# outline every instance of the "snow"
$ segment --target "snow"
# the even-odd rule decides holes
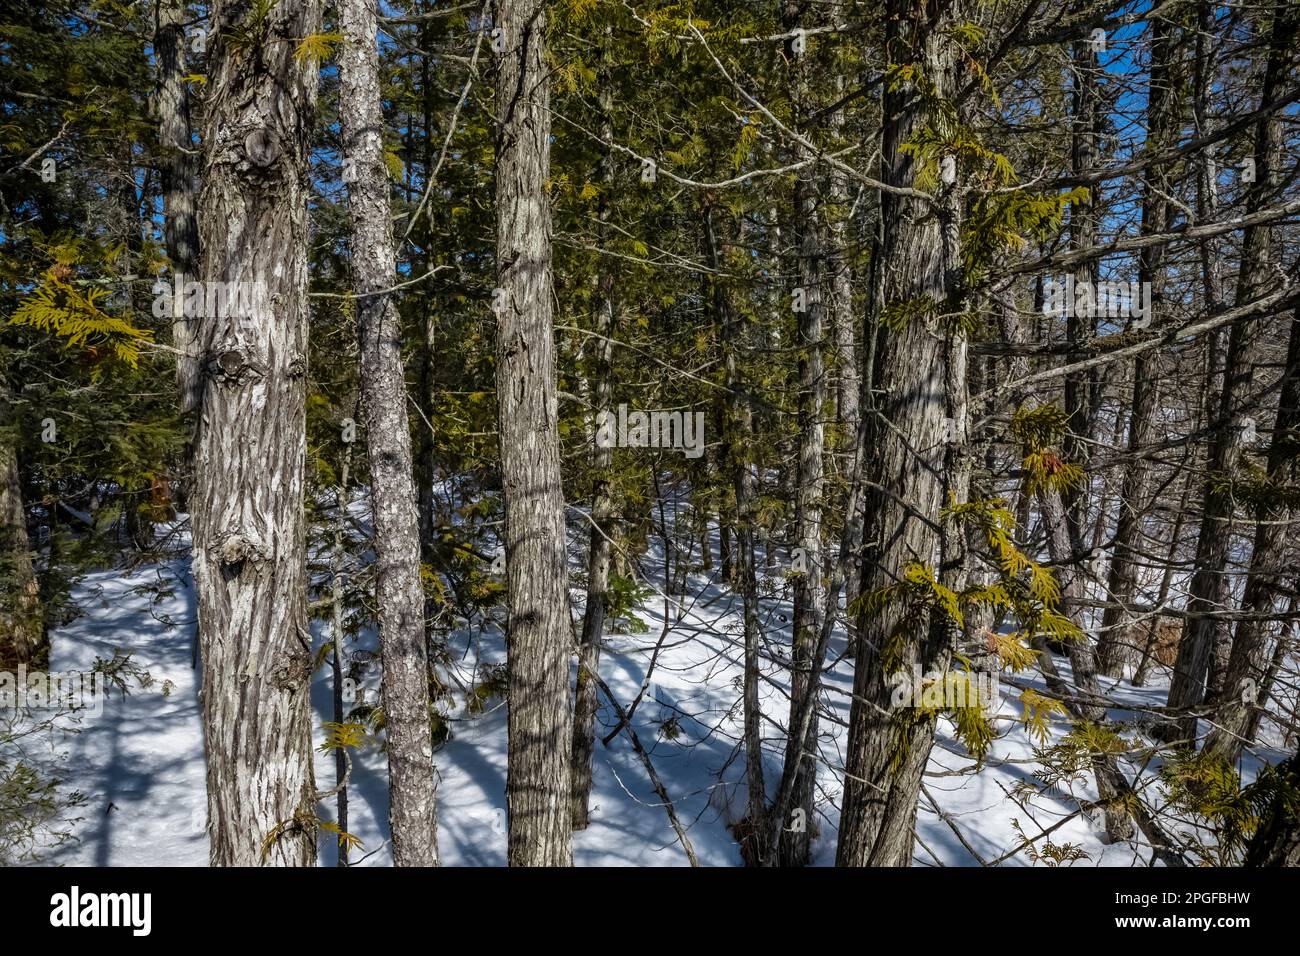
[[[86,612],[53,636],[51,670],[83,670],[125,652],[153,678],[149,687],[133,687],[129,696],[113,693],[100,718],[86,714],[57,734],[54,767],[65,791],[79,790],[88,797],[74,824],[75,840],[45,854],[47,864],[126,866],[206,865],[204,766],[197,671],[192,665],[195,611],[187,560],[183,554],[162,564],[94,573],[82,581],[75,596]],[[638,615],[648,628],[643,634],[609,633],[599,671],[625,708],[640,690],[656,643],[662,641],[650,688],[633,721],[704,866],[740,866],[740,854],[727,826],[744,813],[744,758],[740,748],[740,598],[705,575],[691,575],[686,598],[670,600],[666,632],[663,593],[651,598]],[[1021,841],[1015,822],[1030,837],[1074,813],[1050,838],[1054,844],[1075,844],[1088,855],[1073,865],[1132,865],[1150,854],[1130,843],[1106,847],[1100,837],[1100,821],[1089,821],[1069,794],[1041,793],[1024,807],[1011,798],[1017,784],[1033,779],[1034,745],[1019,720],[1018,690],[1002,684],[997,739],[980,773],[962,773],[974,763],[943,721],[924,784],[948,820],[921,798],[915,864],[966,866],[999,859]],[[493,866],[505,863],[506,708],[496,697],[479,716],[467,714],[458,690],[451,740],[437,750],[439,847],[443,865]],[[614,714],[602,697],[598,719],[590,827],[573,838],[576,865],[688,865],[638,757],[622,734],[605,747],[598,740],[614,727]],[[823,718],[814,864],[831,865],[834,859],[852,674],[842,630],[832,640],[826,695],[833,717]],[[386,760],[376,741],[354,754],[348,829],[363,842],[351,856],[355,865],[388,866]],[[479,621],[450,635],[454,677],[468,687],[484,667],[504,660],[503,638],[495,623]],[[777,785],[788,708],[786,667],[769,658],[762,687],[769,797]],[[765,581],[762,620],[770,653],[785,655],[789,646],[790,590],[776,568]],[[311,691],[318,725],[332,718],[329,667],[318,671]],[[1117,690],[1137,706],[1163,703],[1165,688],[1155,681],[1149,688]],[[334,784],[333,756],[317,752],[316,776],[321,790]],[[651,583],[662,588],[662,552],[652,549],[642,566]],[[334,865],[334,839],[321,833],[320,863]],[[675,715],[681,732],[674,740],[661,733],[661,723]],[[580,567],[585,548],[577,533],[571,543],[573,567]],[[330,639],[327,622],[312,622],[317,645]],[[1089,780],[1074,787],[1075,797],[1094,797]],[[1003,861],[1005,865],[1033,865],[1023,852]],[[323,818],[333,816],[332,798],[319,805]],[[375,646],[371,632],[350,649]],[[376,660],[364,680],[378,683]],[[581,591],[574,589],[575,615],[580,614]],[[1058,717],[1053,733],[1067,730]]]

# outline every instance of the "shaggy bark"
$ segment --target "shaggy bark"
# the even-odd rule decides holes
[[[259,19],[244,4],[214,4],[199,223],[205,282],[264,282],[247,314],[205,317],[204,383],[196,442],[193,565],[198,597],[199,637],[204,669],[202,694],[208,785],[210,856],[213,865],[311,865],[315,858],[316,834],[309,692],[312,660],[306,610],[304,487],[307,344],[307,236],[308,161],[319,65],[294,56],[301,38],[318,32],[321,16],[317,0],[284,0]]]
[[[720,276],[711,279],[713,318],[724,344],[724,377],[728,389],[724,430],[724,454],[735,498],[734,545],[731,555],[735,577],[734,584],[741,592],[743,607],[743,665],[742,712],[747,784],[747,814],[741,838],[741,856],[751,865],[763,862],[768,854],[767,803],[762,751],[761,714],[759,699],[759,650],[761,639],[754,542],[754,510],[757,496],[756,481],[746,438],[752,431],[752,412],[741,376],[739,349],[743,335],[743,320],[732,306]],[[712,271],[722,272],[722,250],[714,223],[716,208],[707,199],[703,211],[705,255]]]
[[[862,592],[874,593],[900,579],[908,562],[920,561],[932,567],[942,559],[938,517],[947,488],[944,473],[947,454],[951,343],[940,316],[955,309],[961,280],[951,264],[958,259],[956,228],[959,205],[954,188],[947,186],[936,210],[921,199],[882,191],[881,311],[930,304],[882,336],[883,321],[868,335],[879,335],[872,382],[881,395],[876,413],[888,425],[877,430],[866,505]],[[852,866],[909,866],[921,776],[934,739],[934,722],[909,712],[892,712],[888,678],[895,669],[946,670],[952,648],[943,627],[922,628],[920,633],[899,632],[903,610],[896,602],[859,614],[854,681],[837,864]],[[901,62],[910,57],[939,98],[957,90],[958,62],[948,28],[960,19],[963,3],[918,13],[907,0],[888,0],[887,43]],[[918,170],[915,158],[899,148],[930,120],[925,101],[909,83],[900,83],[885,93],[881,180],[895,187],[913,187]]]
[[[40,666],[48,652],[48,643],[45,637],[38,581],[35,573],[26,526],[26,510],[23,499],[16,451],[11,444],[0,439],[0,671],[13,671],[19,665]],[[10,426],[12,404],[8,385],[0,377],[0,429]]]
[[[588,824],[598,692],[597,680],[601,645],[607,611],[614,516],[611,475],[613,447],[594,447],[592,464],[595,474],[588,560],[588,585],[579,650],[572,749],[571,815],[574,829],[584,829]],[[594,360],[591,401],[595,413],[610,413],[612,406],[612,371],[615,273],[607,267],[599,277],[592,345]],[[602,119],[601,136],[607,144],[614,134],[608,119],[613,103],[607,77],[601,93]],[[600,178],[607,187],[613,182],[614,168],[612,152],[606,147],[601,164]],[[608,202],[602,197],[598,218],[603,228],[609,217]]]
[[[423,594],[420,576],[420,538],[402,353],[400,316],[388,290],[395,284],[395,254],[391,230],[389,180],[384,160],[382,94],[378,69],[374,0],[343,0],[338,11],[346,45],[340,56],[340,114],[351,226],[353,274],[360,350],[361,390],[370,470],[383,697],[389,776],[389,817],[395,866],[432,866],[438,863]]]
[[[335,500],[335,515],[330,573],[331,593],[330,598],[331,634],[332,717],[335,723],[344,723],[347,716],[344,688],[346,655],[344,647],[345,633],[344,619],[345,585],[343,566],[346,555],[348,489],[351,467],[352,447],[349,443],[344,453]],[[334,749],[336,805],[336,820],[339,830],[336,846],[337,854],[336,867],[349,866],[349,811],[347,779],[349,758],[345,748]]]
[[[550,166],[550,89],[545,57],[546,14],[541,0],[502,0],[495,15],[505,49],[500,55],[496,94],[497,137],[496,146],[497,284],[501,306],[497,315],[496,376],[507,570],[509,696],[507,805],[508,813],[508,858],[511,865],[571,866],[570,731],[569,663],[572,640],[568,601],[563,494],[561,484],[552,310],[551,217],[546,185]]]
[[[197,279],[199,264],[199,236],[196,203],[198,156],[192,144],[191,124],[184,29],[189,10],[184,0],[158,0],[156,10],[154,49],[157,65],[156,109],[158,117],[164,220],[164,237],[173,278],[185,277],[187,281]],[[198,358],[200,346],[196,319],[186,317],[182,309],[183,289],[174,289],[172,328],[173,346],[176,350],[176,373],[182,413],[190,413],[198,407],[202,382]]]
[[[1229,647],[1230,633],[1227,620],[1203,613],[1225,608],[1229,598],[1226,572],[1232,538],[1235,503],[1231,485],[1224,480],[1238,475],[1244,446],[1245,419],[1250,408],[1258,349],[1264,317],[1248,317],[1232,325],[1222,389],[1214,422],[1202,517],[1188,607],[1192,615],[1179,649],[1169,690],[1168,707],[1186,712],[1175,722],[1156,728],[1165,740],[1195,739],[1198,721],[1194,709],[1210,696],[1211,657]],[[1237,303],[1246,303],[1271,291],[1274,283],[1271,227],[1267,224],[1250,226],[1244,232],[1237,292]],[[1246,214],[1256,213],[1275,197],[1280,183],[1280,123],[1275,116],[1265,115],[1256,123],[1254,158],[1257,177],[1247,196]],[[1269,52],[1263,70],[1260,99],[1261,107],[1274,101],[1288,73],[1292,42],[1300,15],[1292,8],[1275,14],[1270,29]]]
[[[780,861],[783,866],[802,866],[809,863],[816,777],[817,723],[815,705],[804,735],[794,736],[804,701],[813,690],[814,655],[826,611],[822,539],[823,457],[825,441],[823,413],[826,397],[823,354],[825,281],[824,235],[815,166],[804,167],[796,180],[794,199],[794,233],[798,251],[798,279],[804,307],[796,316],[798,359],[798,437],[794,500],[794,541],[801,564],[794,569],[790,707],[785,762],[794,764],[794,811],[801,814],[802,820],[781,820]],[[806,53],[792,64],[792,96],[796,117],[806,109],[808,64]],[[796,4],[786,4],[786,23],[791,28],[798,23]]]
[[[1237,624],[1226,674],[1225,690],[1203,749],[1233,762],[1250,736],[1253,712],[1265,703],[1270,657],[1267,646],[1271,635],[1280,640],[1288,622],[1270,622],[1264,616],[1273,613],[1287,570],[1286,559],[1290,544],[1292,509],[1267,500],[1256,506],[1257,526],[1242,606],[1251,617],[1242,618]],[[1300,461],[1295,454],[1300,433],[1300,311],[1293,317],[1272,440],[1267,458],[1266,473],[1269,484],[1281,488],[1293,487],[1300,476]]]

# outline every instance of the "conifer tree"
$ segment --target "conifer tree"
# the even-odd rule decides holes
[[[496,376],[502,492],[505,511],[506,604],[509,669],[509,764],[507,787],[510,864],[522,866],[571,866],[570,753],[572,718],[568,665],[573,639],[568,600],[564,503],[560,463],[552,311],[551,208],[545,185],[550,172],[550,84],[545,64],[547,13],[541,0],[521,4],[508,0],[497,7],[496,146],[497,285],[492,294],[496,317]]]
[[[203,717],[207,765],[210,854],[213,865],[305,866],[314,863],[317,836],[309,693],[312,655],[307,623],[304,493],[307,350],[307,163],[317,89],[318,60],[302,40],[320,32],[321,10],[316,0],[288,0],[273,6],[218,3],[213,7],[202,140],[204,149],[199,217],[204,282],[262,284],[248,313],[206,316],[200,361],[204,373],[195,458],[196,487],[193,505],[194,564],[203,670]]]
[[[360,343],[361,389],[366,418],[376,553],[376,595],[384,676],[383,692],[390,785],[389,815],[396,865],[430,866],[437,863],[437,851],[423,591],[420,576],[419,530],[408,424],[399,314],[390,296],[397,279],[391,229],[388,173],[384,160],[384,123],[375,39],[376,19],[371,0],[345,0],[339,13],[345,46],[340,63],[340,106],[344,143],[343,158],[352,224],[352,262]]]

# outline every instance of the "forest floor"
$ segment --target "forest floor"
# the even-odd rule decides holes
[[[102,714],[64,722],[41,759],[59,776],[63,792],[80,791],[87,798],[71,822],[73,839],[42,854],[47,863],[78,865],[204,865],[206,861],[204,758],[194,651],[194,591],[182,556],[161,564],[90,574],[74,595],[85,613],[53,635],[51,671],[85,670],[123,653],[152,678],[146,688],[133,681],[129,697],[113,690]],[[718,583],[714,574],[691,574],[683,603],[667,605],[659,592],[637,612],[645,632],[607,634],[599,671],[624,708],[636,697],[658,644],[650,686],[632,721],[673,801],[703,866],[741,865],[739,850],[728,827],[744,811],[744,759],[740,751],[740,597]],[[1082,851],[1074,866],[1132,866],[1150,854],[1135,844],[1103,845],[1099,821],[1079,811],[1079,800],[1095,797],[1090,779],[1045,790],[1035,784],[1035,744],[1021,719],[1020,690],[1003,683],[997,704],[997,737],[980,772],[944,718],[928,769],[917,822],[916,865],[967,866],[996,861],[1030,837],[1037,853]],[[504,865],[505,859],[506,703],[494,696],[476,716],[467,712],[465,694],[456,688],[451,740],[437,750],[439,849],[445,865]],[[605,746],[596,742],[590,828],[574,836],[577,865],[686,865],[686,857],[628,739],[622,733]],[[842,629],[833,638],[825,699],[832,717],[822,719],[814,863],[827,866],[834,861],[852,676]],[[764,664],[765,768],[770,795],[778,783],[788,706],[789,586],[779,569],[771,569],[763,582],[762,622],[770,657]],[[354,755],[348,830],[363,842],[351,859],[363,865],[388,865],[386,757],[374,740]],[[468,688],[482,681],[485,668],[505,660],[500,628],[477,621],[450,634],[452,682]],[[318,742],[324,738],[320,723],[332,719],[329,667],[318,669],[312,688]],[[1163,676],[1144,688],[1117,687],[1116,694],[1137,706],[1162,704],[1167,690]],[[663,588],[662,547],[648,554],[642,569],[654,588]],[[317,751],[316,776],[321,790],[334,785],[333,757]],[[602,698],[597,731],[600,738],[615,727],[614,712]],[[335,863],[335,840],[321,833],[320,862]],[[577,534],[571,544],[572,566],[581,568],[585,547]],[[329,638],[327,622],[312,622],[316,645]],[[1004,859],[1005,865],[1034,865],[1024,850]],[[378,661],[370,663],[362,683],[378,686]],[[375,635],[367,631],[351,649],[374,648]],[[1154,767],[1146,767],[1138,786],[1155,786]],[[1055,717],[1050,734],[1057,740],[1069,727]],[[584,595],[575,589],[575,616]],[[319,812],[332,817],[332,799]]]

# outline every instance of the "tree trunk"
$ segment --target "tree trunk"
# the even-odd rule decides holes
[[[343,0],[338,11],[346,45],[340,57],[340,115],[352,232],[352,262],[360,351],[362,405],[365,413],[376,566],[376,591],[383,672],[382,689],[389,772],[389,816],[395,866],[431,866],[437,864],[435,801],[418,516],[401,345],[401,319],[388,291],[395,283],[395,255],[391,230],[389,183],[383,149],[384,122],[376,45],[376,15],[372,0]]]
[[[1048,533],[1048,552],[1061,577],[1061,595],[1066,611],[1074,623],[1082,628],[1082,600],[1085,596],[1083,572],[1077,563],[1071,563],[1072,550],[1068,529],[1066,507],[1061,495],[1056,490],[1045,487],[1038,492],[1041,514]],[[1106,718],[1106,708],[1098,702],[1100,688],[1097,679],[1097,662],[1095,649],[1085,632],[1080,638],[1068,642],[1067,651],[1071,666],[1071,681],[1086,702],[1077,705],[1076,712],[1083,720],[1100,725]],[[1110,762],[1099,755],[1092,760],[1099,797],[1102,802],[1107,840],[1111,843],[1131,837],[1132,828],[1128,815],[1117,801],[1118,792],[1113,783]],[[1040,653],[1047,654],[1047,648],[1040,648]]]
[[[1259,728],[1277,686],[1278,678],[1289,653],[1296,645],[1297,628],[1300,624],[1300,599],[1297,595],[1296,581],[1291,581],[1291,595],[1286,606],[1286,625],[1278,636],[1269,664],[1259,685],[1256,706],[1251,709],[1244,736],[1252,745],[1257,741]]]
[[[343,575],[343,566],[346,555],[348,489],[351,468],[352,448],[350,443],[345,449],[335,499],[335,519],[330,574],[331,595],[330,600],[332,651],[331,661],[333,722],[343,724],[346,720],[344,684],[346,671],[344,664],[346,657],[344,647],[345,634],[344,619],[345,583]],[[337,855],[336,866],[345,867],[349,865],[349,843],[348,839],[349,813],[347,778],[348,755],[343,747],[334,749],[336,804],[336,820],[339,830],[336,846]]]
[[[1110,601],[1116,605],[1105,610],[1097,650],[1099,671],[1107,676],[1120,677],[1126,665],[1135,665],[1142,651],[1142,627],[1134,623],[1127,609],[1135,597],[1144,544],[1150,465],[1143,453],[1158,439],[1156,421],[1159,408],[1158,357],[1143,355],[1134,360],[1133,389],[1127,440],[1128,457],[1123,470],[1118,517],[1107,589]],[[1152,46],[1148,102],[1148,153],[1166,150],[1173,134],[1182,129],[1174,114],[1170,62],[1175,54],[1169,25],[1158,17],[1151,22]],[[1142,233],[1162,235],[1168,228],[1170,183],[1165,166],[1152,167],[1144,184]],[[1164,246],[1145,247],[1139,258],[1139,283],[1150,283],[1152,315],[1145,316],[1153,324],[1164,309]]]
[[[501,305],[497,315],[496,375],[507,572],[509,690],[507,803],[509,827],[508,854],[510,865],[571,866],[570,739],[569,661],[572,638],[569,612],[563,494],[561,484],[552,310],[551,216],[546,185],[550,163],[550,85],[544,45],[546,18],[543,0],[502,0],[496,11],[502,42],[496,93],[497,134],[496,151],[497,281]]]
[[[35,573],[26,526],[26,510],[23,499],[16,451],[12,445],[0,439],[0,671],[13,671],[19,666],[43,666],[49,650],[45,636],[38,581]],[[0,378],[0,429],[10,426],[12,404],[8,385]]]
[[[185,77],[187,73],[184,26],[189,14],[186,0],[157,0],[154,50],[157,61],[156,105],[158,116],[162,190],[164,205],[164,236],[174,282],[197,280],[199,265],[199,238],[196,204],[198,157],[192,142],[189,92]],[[197,410],[202,382],[195,318],[183,315],[183,288],[174,288],[172,328],[173,346],[176,350],[176,372],[182,414]]]
[[[817,763],[815,757],[818,735],[815,705],[805,734],[800,740],[793,736],[805,697],[812,691],[814,655],[826,611],[822,538],[823,457],[825,444],[823,418],[826,393],[823,356],[825,281],[824,235],[815,164],[802,168],[795,182],[793,230],[798,249],[797,275],[804,308],[796,314],[796,341],[798,356],[798,441],[794,496],[794,539],[799,561],[794,570],[790,706],[785,761],[794,763],[793,808],[803,819],[782,822],[779,853],[782,866],[804,866],[810,859]],[[792,60],[791,96],[797,121],[807,109],[807,53]],[[789,29],[798,24],[798,6],[786,3],[786,24]],[[808,158],[806,150],[800,149],[800,158]]]
[[[1237,624],[1226,674],[1225,689],[1204,749],[1233,762],[1249,738],[1253,708],[1266,704],[1265,678],[1269,667],[1268,641],[1271,633],[1286,623],[1268,621],[1262,616],[1274,613],[1276,601],[1287,567],[1287,555],[1292,545],[1291,508],[1263,501],[1256,506],[1257,526],[1242,606],[1243,612],[1260,616],[1243,618]],[[1280,489],[1294,487],[1300,472],[1296,451],[1300,430],[1300,311],[1296,312],[1292,324],[1266,472],[1269,485]]]
[[[1154,606],[1164,607],[1172,587],[1176,568],[1175,560],[1182,540],[1182,531],[1187,519],[1187,506],[1190,499],[1193,481],[1188,477],[1184,477],[1182,489],[1169,537],[1163,571]],[[1143,639],[1143,650],[1132,679],[1133,687],[1144,687],[1155,653],[1160,617],[1152,615],[1144,625],[1146,633]]]
[[[611,474],[614,448],[595,445],[592,463],[595,476],[592,504],[586,604],[583,620],[575,694],[575,709],[572,745],[572,821],[574,829],[584,829],[588,824],[598,692],[597,676],[607,607],[611,556],[611,539],[615,529]],[[611,412],[615,273],[606,265],[597,281],[599,289],[596,303],[594,330],[598,338],[593,339],[594,365],[590,403],[597,414]],[[613,106],[609,83],[611,78],[606,75],[600,98],[602,113],[601,140],[610,142],[613,134],[608,115]],[[600,179],[607,188],[614,182],[614,168],[612,152],[606,147],[601,160]],[[602,190],[598,215],[602,243],[607,230],[603,228],[610,214],[606,191]]]
[[[881,394],[877,413],[890,425],[877,431],[866,504],[863,593],[873,593],[901,579],[907,563],[917,559],[933,567],[941,553],[937,522],[945,491],[950,344],[941,315],[955,310],[960,294],[960,274],[951,268],[956,256],[958,196],[951,185],[944,187],[938,216],[921,200],[882,191],[881,310],[926,306],[883,335],[883,320],[868,335],[879,335],[872,383]],[[840,866],[908,866],[911,861],[919,787],[934,738],[934,721],[908,712],[891,712],[890,675],[896,669],[946,670],[952,649],[942,627],[921,628],[896,640],[903,610],[897,603],[859,614],[854,681],[837,861]],[[959,70],[955,44],[946,31],[961,18],[962,3],[953,3],[937,12],[916,10],[907,0],[887,0],[886,44],[898,62],[914,62],[937,99],[956,91]],[[899,148],[931,120],[926,102],[909,82],[901,82],[885,92],[881,179],[893,187],[913,187],[918,170],[915,158]],[[891,641],[898,653],[885,654]]]
[[[1195,566],[1190,588],[1188,627],[1179,647],[1168,698],[1169,708],[1187,711],[1207,700],[1211,662],[1216,647],[1227,647],[1230,639],[1227,621],[1205,614],[1226,607],[1229,597],[1226,573],[1232,538],[1234,507],[1233,491],[1227,480],[1237,476],[1241,463],[1246,416],[1253,403],[1252,391],[1260,336],[1266,316],[1242,318],[1231,329],[1222,391],[1212,425],[1211,449]],[[1256,213],[1274,198],[1280,182],[1280,119],[1266,115],[1256,122],[1254,158],[1257,178],[1247,194],[1246,214]],[[1269,224],[1246,227],[1236,299],[1242,305],[1268,292],[1276,280],[1272,272],[1272,230]],[[1263,68],[1260,101],[1262,109],[1275,100],[1287,74],[1291,42],[1296,30],[1297,12],[1294,8],[1273,15],[1268,58]],[[1192,712],[1156,729],[1166,740],[1195,740],[1198,719]]]
[[[797,712],[792,712],[788,739],[806,739],[809,727],[813,725],[824,661],[836,621],[839,617],[840,594],[858,595],[861,570],[858,561],[862,546],[864,527],[864,449],[869,446],[875,414],[856,415],[853,435],[847,439],[849,471],[843,496],[844,524],[841,533],[837,558],[832,565],[824,603],[825,610],[816,647],[811,655],[808,686]],[[778,841],[793,802],[796,764],[786,759],[773,806],[771,825],[777,828],[771,840]],[[865,367],[868,374],[858,379],[859,395],[855,407],[873,410],[871,368],[869,363]],[[773,865],[779,862],[773,854],[768,860]]]
[[[1074,176],[1086,176],[1095,168],[1100,149],[1100,98],[1099,79],[1103,74],[1097,54],[1086,39],[1074,40],[1071,49],[1071,171]],[[1091,435],[1096,411],[1097,369],[1067,374],[1064,384],[1064,403],[1069,423],[1063,446],[1067,458],[1084,468],[1092,452]],[[1098,223],[1097,198],[1094,190],[1087,200],[1070,204],[1069,241],[1071,250],[1084,251],[1095,246]],[[1067,341],[1071,348],[1068,361],[1073,362],[1086,358],[1085,343],[1095,335],[1096,321],[1094,315],[1082,315],[1072,302],[1067,311]],[[1081,552],[1082,530],[1086,522],[1088,499],[1086,487],[1069,490],[1064,496],[1068,526],[1068,537],[1074,551]],[[1090,258],[1081,261],[1072,271],[1076,287],[1084,283],[1095,284],[1098,272],[1098,259]],[[1073,0],[1071,12],[1077,14],[1089,8],[1089,0]]]
[[[849,241],[846,208],[849,198],[847,174],[834,168],[828,175],[829,213],[823,211],[823,218],[828,230],[828,247],[825,251],[826,270],[829,275],[827,312],[832,330],[833,345],[837,370],[836,411],[847,464],[845,469],[851,469],[860,413],[861,375],[856,343],[856,325],[853,306],[852,270],[847,255]],[[843,110],[837,110],[830,117],[831,136],[837,141],[841,136],[844,114]],[[838,2],[833,9],[835,21],[840,22],[840,6]]]
[[[724,460],[730,473],[735,501],[731,558],[735,585],[741,591],[743,606],[743,666],[742,711],[747,784],[747,815],[741,837],[741,855],[748,865],[758,865],[766,859],[769,847],[767,836],[767,804],[762,752],[761,713],[759,699],[759,650],[763,635],[760,628],[754,540],[754,512],[757,494],[756,481],[747,441],[752,429],[752,413],[741,377],[739,347],[744,334],[743,319],[732,306],[720,275],[710,277],[712,310],[724,349],[724,377],[728,391],[724,427]],[[715,207],[706,199],[703,214],[705,253],[710,267],[716,274],[722,272],[723,252],[714,224]]]
[[[294,57],[300,39],[318,32],[321,16],[317,0],[284,0],[258,20],[246,6],[214,5],[199,224],[205,282],[264,282],[247,315],[210,316],[196,454],[197,485],[193,513],[194,563],[204,675],[202,695],[208,779],[210,855],[213,865],[311,865],[315,860],[316,831],[309,689],[313,662],[306,610],[304,487],[307,344],[307,238],[308,161],[319,65]]]
[[[438,456],[432,422],[436,419],[437,351],[438,311],[434,297],[427,289],[419,301],[419,316],[422,332],[419,353],[420,359],[416,401],[421,414],[416,447],[416,472],[422,560],[436,567],[435,560],[438,550],[435,515],[436,507],[435,485],[438,474]],[[422,56],[420,62],[421,123],[423,131],[421,159],[425,177],[430,176],[436,162],[434,144],[434,78],[429,56]],[[422,250],[421,261],[426,274],[434,265],[434,235],[433,216],[431,211],[422,218],[422,228],[417,241]],[[417,29],[421,49],[429,49],[433,41],[428,20]],[[432,620],[436,614],[435,597],[426,601],[425,620]]]

